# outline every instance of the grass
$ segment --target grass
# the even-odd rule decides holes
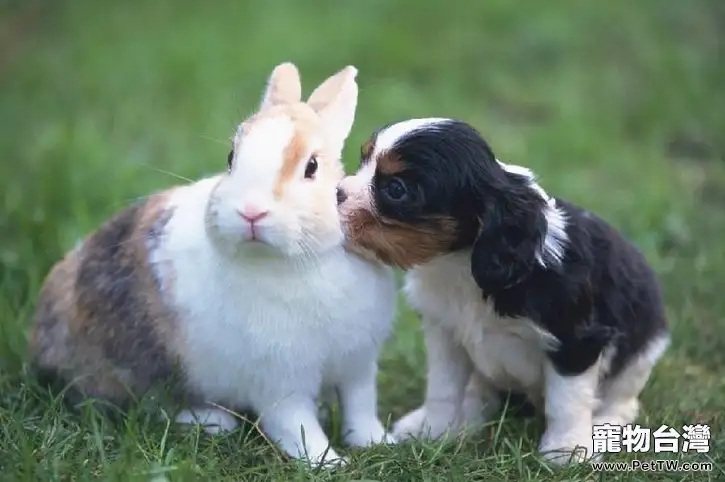
[[[725,298],[721,293],[725,272],[725,89],[725,64],[722,60],[725,9],[719,0],[653,1],[460,2],[456,8],[437,1],[198,2],[172,0],[112,2],[25,0],[0,4],[0,244],[0,480],[343,480],[569,480],[725,480]],[[351,171],[361,142],[377,125],[411,116],[453,116],[467,119],[483,131],[501,159],[532,167],[546,189],[599,212],[642,248],[662,279],[674,341],[645,390],[639,423],[654,430],[661,424],[708,423],[712,428],[712,451],[688,458],[716,464],[712,473],[593,473],[589,466],[551,470],[534,452],[543,422],[503,417],[473,441],[446,444],[418,442],[352,453],[352,464],[337,472],[313,471],[283,459],[251,429],[212,439],[135,414],[115,424],[89,410],[75,415],[45,392],[24,371],[27,331],[40,283],[51,265],[79,238],[133,199],[181,181],[171,174],[193,178],[223,169],[234,125],[256,108],[265,79],[275,64],[290,59],[300,66],[306,91],[347,63],[359,67],[360,99],[357,120],[344,157]],[[381,417],[394,419],[420,404],[424,383],[425,353],[417,320],[402,301],[395,334],[384,351],[379,380]],[[633,457],[621,454],[607,460],[626,460]]]

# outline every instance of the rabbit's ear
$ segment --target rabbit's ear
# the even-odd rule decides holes
[[[260,107],[260,111],[276,105],[285,104],[296,103],[301,101],[301,82],[299,72],[296,66],[290,62],[286,62],[275,67],[268,80],[266,89],[262,98]]]
[[[335,150],[341,152],[345,142],[352,128],[357,104],[358,88],[356,81],[357,69],[351,64],[326,80],[313,91],[307,102],[318,114],[321,118]]]

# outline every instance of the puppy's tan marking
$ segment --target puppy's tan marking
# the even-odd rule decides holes
[[[377,163],[376,167],[378,172],[385,175],[395,175],[405,171],[405,166],[399,155],[391,151],[386,151],[377,156]]]
[[[361,149],[360,156],[361,160],[369,160],[375,146],[374,139],[370,138],[362,144]]]
[[[412,226],[388,219],[378,219],[370,211],[363,209],[358,209],[348,219],[348,231],[349,249],[355,252],[355,247],[359,246],[376,254],[383,263],[397,266],[403,269],[410,269],[448,251],[457,238],[458,224],[455,219],[445,216],[430,218],[421,226]]]

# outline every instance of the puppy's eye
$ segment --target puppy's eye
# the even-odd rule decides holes
[[[404,182],[398,178],[393,178],[385,185],[384,190],[385,194],[390,200],[397,201],[401,201],[405,199],[408,194],[407,188]]]
[[[316,158],[317,157],[313,156],[308,160],[305,170],[304,177],[307,179],[312,179],[317,171],[318,167],[318,163]]]
[[[227,159],[228,171],[231,171],[233,163],[234,154],[234,150],[231,150],[228,155]]]

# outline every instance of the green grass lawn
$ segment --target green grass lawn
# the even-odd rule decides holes
[[[389,2],[379,1],[242,2],[26,0],[0,3],[0,321],[0,480],[152,480],[155,474],[171,480],[545,480],[725,480],[725,157],[725,6],[721,0],[660,1],[644,0],[513,2],[503,0],[447,2],[428,0]],[[711,453],[687,456],[688,460],[714,462],[712,473],[593,473],[589,466],[552,470],[535,455],[543,420],[503,417],[474,439],[458,443],[413,443],[354,452],[350,466],[336,472],[312,471],[284,459],[251,429],[211,438],[135,414],[115,424],[89,411],[75,415],[41,389],[25,373],[27,331],[39,286],[49,267],[82,236],[133,199],[182,181],[224,169],[234,125],[254,111],[271,68],[285,59],[298,63],[306,92],[347,63],[359,67],[360,100],[356,124],[345,152],[348,171],[354,168],[360,144],[378,125],[411,116],[453,116],[469,120],[485,134],[502,160],[532,167],[546,189],[602,214],[643,249],[662,279],[674,341],[644,392],[640,424],[655,429],[662,424],[708,423],[712,431]],[[381,418],[394,419],[420,404],[424,387],[425,353],[417,320],[401,300],[395,335],[385,349],[379,378]],[[623,454],[606,460],[628,460],[635,456]]]

